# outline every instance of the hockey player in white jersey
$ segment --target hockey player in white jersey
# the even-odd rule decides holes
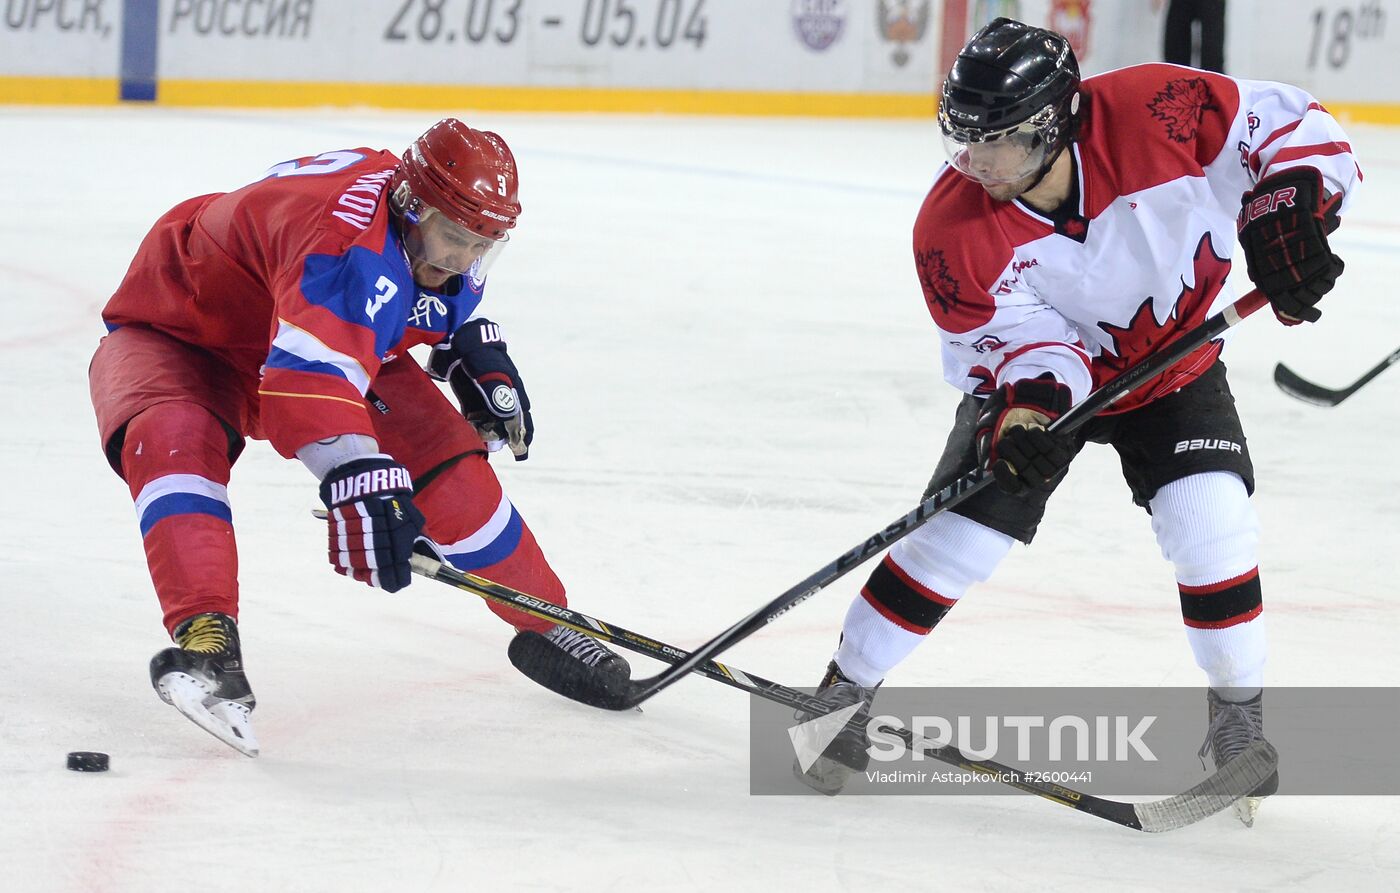
[[[1251,462],[1217,342],[1206,345],[1073,435],[1053,435],[1045,427],[1102,383],[1235,300],[1231,262],[1239,238],[1248,272],[1284,325],[1319,319],[1318,303],[1344,268],[1327,243],[1362,177],[1344,132],[1323,107],[1301,89],[1168,65],[1139,65],[1082,80],[1066,38],[1002,17],[979,31],[959,54],[943,87],[938,120],[950,161],[939,172],[914,225],[913,254],[924,297],[940,336],[945,379],[966,393],[925,498],[981,462],[998,482],[895,544],[854,600],[819,694],[841,706],[872,701],[876,688],[974,584],[987,579],[1016,541],[1031,543],[1049,496],[1078,451],[1089,441],[1113,445],[1136,503],[1147,510],[1163,555],[1172,565],[1188,642],[1208,681],[1209,749],[1217,766],[1263,736],[1262,692],[1265,649]],[[867,762],[865,734],[848,728],[801,778],[815,789],[834,794]],[[1275,773],[1239,809],[1245,820],[1278,785]]]

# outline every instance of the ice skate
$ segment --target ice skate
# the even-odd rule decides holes
[[[164,649],[152,658],[150,668],[152,684],[162,699],[210,734],[247,756],[258,756],[259,748],[250,723],[250,714],[256,703],[244,672],[236,623],[231,617],[217,613],[203,613],[185,620],[174,631],[175,647]]]
[[[869,739],[864,728],[844,727],[823,746],[820,739],[825,737],[820,721],[822,715],[800,709],[795,715],[800,724],[791,731],[799,757],[794,761],[793,770],[796,777],[809,787],[829,796],[838,794],[852,775],[865,771],[869,763]],[[826,715],[841,723],[843,714],[846,724],[857,718],[866,718],[878,687],[863,687],[845,677],[836,662],[832,661],[815,694],[836,708]],[[821,746],[820,754],[804,760],[802,738],[805,734],[818,736],[808,749],[811,753]]]
[[[630,680],[630,666],[626,660],[596,639],[561,623],[543,634],[527,630],[519,632],[510,644],[508,654],[514,666],[536,681],[547,679],[557,680],[557,684],[546,686],[562,695],[578,700],[583,692],[603,693],[620,691]]]
[[[1257,693],[1250,699],[1240,702],[1227,700],[1214,688],[1208,690],[1208,708],[1209,722],[1206,736],[1198,755],[1203,759],[1209,750],[1214,765],[1217,769],[1254,743],[1263,740],[1262,692]],[[1235,814],[1246,827],[1252,826],[1263,798],[1276,793],[1278,786],[1278,774],[1276,770],[1253,791],[1234,804]]]

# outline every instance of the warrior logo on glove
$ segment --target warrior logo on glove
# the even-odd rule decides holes
[[[517,406],[517,401],[514,389],[505,384],[499,384],[492,390],[491,401],[495,409],[501,414],[514,414]]]
[[[423,515],[412,502],[413,482],[408,470],[386,455],[378,454],[358,458],[335,467],[327,475],[321,484],[321,497],[327,508],[329,561],[337,572],[393,593],[409,584],[411,577],[410,557],[426,523]]]
[[[351,477],[330,481],[328,500],[333,504],[338,505],[372,493],[389,492],[395,490],[412,490],[412,481],[406,469],[400,466],[390,466],[357,473]]]
[[[449,341],[435,347],[429,359],[428,372],[438,380],[448,382],[457,398],[464,417],[474,426],[490,451],[507,445],[518,462],[526,459],[533,439],[534,429],[530,402],[518,370],[507,352],[507,346],[498,325],[486,319],[474,319],[462,324]]]

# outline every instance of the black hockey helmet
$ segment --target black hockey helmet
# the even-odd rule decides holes
[[[1068,40],[1060,33],[999,17],[977,32],[958,55],[943,86],[938,116],[941,132],[952,163],[961,173],[984,182],[1010,182],[1045,170],[1072,137],[1074,117],[1078,109],[1079,66]],[[976,152],[968,152],[968,146],[997,142],[1001,157],[996,171],[976,162]]]

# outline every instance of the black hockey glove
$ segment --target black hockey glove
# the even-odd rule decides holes
[[[484,319],[475,319],[463,324],[448,342],[437,346],[430,355],[428,371],[436,379],[448,382],[457,398],[463,414],[493,451],[503,445],[508,446],[517,461],[527,460],[534,433],[530,402],[517,368],[507,353],[507,346],[496,324]]]
[[[1049,490],[1069,465],[1077,452],[1073,437],[1050,433],[1045,427],[1072,407],[1072,394],[1067,386],[1046,375],[1003,385],[986,401],[978,419],[976,437],[978,455],[983,466],[992,472],[999,487],[1006,492],[1016,495],[1030,488]]]
[[[412,502],[412,483],[407,470],[386,455],[376,455],[352,460],[334,468],[321,483],[320,496],[328,511],[329,539],[329,560],[337,572],[393,593],[407,586],[411,580],[410,557],[425,524],[425,518]]]
[[[1253,189],[1245,193],[1239,218],[1239,235],[1250,278],[1268,298],[1276,315],[1287,325],[1317,321],[1321,314],[1314,305],[1332,288],[1345,263],[1330,250],[1327,236],[1339,226],[1338,207],[1342,197],[1340,193],[1325,198],[1322,176],[1315,167],[1292,168],[1263,178]]]

